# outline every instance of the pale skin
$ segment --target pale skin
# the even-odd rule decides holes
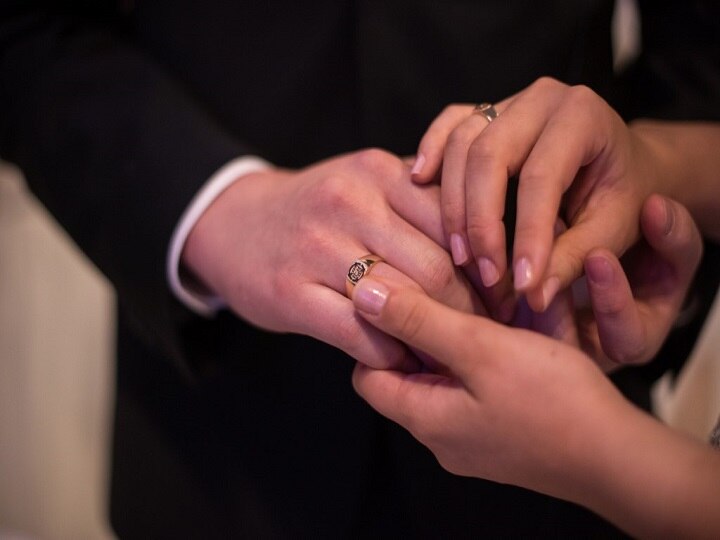
[[[425,167],[410,183],[410,168],[394,155],[372,149],[337,157],[298,171],[274,169],[245,176],[228,188],[206,211],[189,236],[182,255],[182,264],[203,286],[222,297],[237,315],[266,330],[307,334],[338,347],[354,357],[378,367],[414,362],[399,344],[358,318],[344,295],[344,275],[353,260],[367,252],[381,255],[392,264],[377,268],[381,275],[417,282],[435,298],[465,311],[484,312],[483,302],[496,319],[507,321],[511,319],[516,299],[498,287],[482,288],[479,267],[468,264],[459,273],[447,252],[451,247],[447,200],[449,183],[443,179],[442,194],[436,185],[424,185],[440,166],[445,139],[437,133],[451,133],[457,123],[469,117],[480,129],[474,138],[490,134],[512,118],[510,107],[503,102],[497,105],[502,115],[488,128],[486,119],[470,113],[472,107],[450,107],[432,126],[419,148],[428,155]],[[568,284],[579,272],[578,264],[594,247],[603,246],[618,255],[638,236],[637,213],[640,195],[619,190],[604,193],[599,182],[592,197],[603,201],[586,221],[570,220],[570,230],[561,236],[553,249],[547,244],[544,217],[546,206],[554,206],[551,198],[544,198],[545,204],[533,205],[526,196],[520,199],[517,216],[527,215],[529,207],[540,222],[534,230],[543,238],[528,243],[532,258],[552,253],[546,274],[552,274],[555,266],[566,269],[558,272],[560,284]],[[676,139],[664,125],[647,124],[636,128],[651,132],[656,155],[662,157],[678,147],[693,155],[708,145],[705,131],[718,128],[695,126],[688,128],[688,136]],[[667,160],[657,169],[681,180],[703,178],[701,160],[692,160],[687,170]],[[684,201],[702,217],[703,205],[712,195],[709,189],[682,190],[685,197],[697,191],[696,201]],[[538,310],[537,291],[527,290],[530,305]],[[550,95],[562,86],[546,80],[540,86],[547,86]],[[589,140],[588,126],[570,140]],[[646,355],[635,355],[627,361],[637,362],[650,358]],[[523,231],[518,229],[518,245],[523,245]],[[622,176],[620,185],[629,184]]]
[[[528,303],[538,312],[546,308],[556,293],[569,285],[581,274],[586,257],[593,248],[604,247],[619,257],[640,238],[637,216],[643,201],[652,193],[660,193],[681,202],[689,209],[705,235],[716,240],[720,239],[720,227],[714,220],[712,202],[720,197],[720,183],[714,181],[720,169],[717,147],[720,131],[717,124],[665,122],[644,120],[626,124],[608,104],[586,86],[569,86],[544,77],[522,91],[494,105],[500,115],[490,123],[481,114],[473,114],[474,105],[449,105],[433,122],[419,144],[412,179],[421,184],[440,179],[443,223],[456,265],[479,268],[485,286],[508,288],[511,280],[505,248],[505,230],[502,220],[508,177],[519,175],[516,230],[511,264],[515,290],[527,295]],[[569,228],[554,242],[553,226],[559,213]]]
[[[189,235],[182,256],[182,262],[201,284],[223,298],[237,315],[265,330],[305,334],[326,342],[375,367],[383,367],[414,364],[415,360],[401,344],[358,317],[345,293],[345,275],[352,262],[366,253],[379,253],[390,263],[378,271],[387,278],[416,282],[438,300],[463,310],[484,313],[481,301],[463,274],[453,265],[445,246],[439,210],[439,191],[437,186],[412,186],[408,165],[399,158],[383,151],[370,149],[334,158],[298,171],[271,169],[242,177],[218,197],[200,219]]]
[[[436,371],[375,370],[358,363],[352,380],[358,393],[382,414],[404,426],[434,453],[442,466],[453,473],[517,485],[584,505],[638,538],[719,537],[720,526],[720,453],[667,427],[626,401],[599,369],[595,361],[577,348],[572,330],[559,333],[565,343],[530,330],[507,327],[489,319],[460,312],[429,298],[420,288],[369,276],[361,280],[352,296],[358,312],[371,324],[435,359]],[[664,260],[677,278],[673,286],[679,296],[700,255],[700,237],[684,207],[655,196],[643,206],[643,230],[658,260]],[[615,337],[622,326],[639,328],[645,315],[624,286],[621,269],[613,264],[605,287],[595,291],[596,301],[611,298],[614,309],[595,309],[602,344],[613,343],[618,350],[635,346]],[[557,322],[571,312],[554,309],[566,300],[560,294],[547,312]],[[601,256],[618,263],[608,251]],[[645,303],[654,304],[650,294]]]

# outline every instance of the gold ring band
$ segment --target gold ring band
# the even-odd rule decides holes
[[[373,254],[367,254],[355,260],[349,268],[346,275],[346,291],[349,298],[352,296],[353,289],[360,279],[368,275],[375,264],[384,260],[383,258]]]
[[[484,102],[475,106],[472,114],[478,114],[482,116],[490,123],[498,117],[498,113],[493,104]]]

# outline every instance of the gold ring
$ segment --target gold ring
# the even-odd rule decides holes
[[[384,260],[383,258],[372,254],[367,254],[355,260],[349,268],[346,277],[346,290],[348,298],[352,297],[352,291],[356,284],[364,277],[369,274],[374,265]]]
[[[481,115],[490,123],[498,117],[498,113],[492,103],[483,102],[475,106],[472,114],[477,114]]]

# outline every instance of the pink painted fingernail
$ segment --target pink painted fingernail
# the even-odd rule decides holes
[[[545,310],[550,304],[559,290],[560,286],[560,280],[555,276],[547,279],[543,285],[542,291],[543,295],[543,300]]]
[[[426,161],[426,159],[423,153],[418,153],[414,164],[411,170],[411,175],[417,175],[421,172]]]
[[[499,281],[500,277],[497,267],[491,260],[485,257],[479,257],[477,262],[484,287],[490,287],[494,285]]]
[[[454,263],[459,266],[461,266],[467,263],[469,259],[468,252],[464,238],[459,233],[453,233],[450,237],[451,251]]]
[[[532,277],[532,269],[529,260],[524,257],[517,261],[514,267],[514,286],[516,290],[523,290],[530,284]]]
[[[380,313],[386,302],[389,292],[385,285],[369,278],[365,278],[360,280],[355,287],[353,295],[353,300],[355,307],[359,310],[367,313],[376,315]]]

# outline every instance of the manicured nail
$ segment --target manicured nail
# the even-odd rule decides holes
[[[613,267],[607,259],[599,256],[589,257],[585,263],[585,271],[588,279],[593,286],[602,288],[606,288],[612,285],[614,274]]]
[[[411,175],[417,175],[421,172],[426,161],[426,159],[423,153],[418,153],[414,164],[411,170]]]
[[[490,287],[496,284],[501,279],[496,265],[489,259],[485,257],[479,257],[477,262],[484,287]]]
[[[367,313],[376,315],[380,313],[387,299],[389,292],[386,286],[379,282],[373,280],[369,278],[365,278],[360,280],[355,287],[353,295],[353,301],[356,308]]]
[[[554,276],[547,279],[543,285],[542,289],[543,297],[544,308],[547,309],[557,293],[560,287],[560,281],[558,277]]]
[[[459,266],[466,264],[469,259],[468,252],[464,238],[459,233],[453,233],[450,237],[451,251],[454,263]]]
[[[529,261],[527,258],[523,257],[516,262],[514,269],[514,286],[516,290],[523,290],[530,284],[532,277],[532,269]]]

